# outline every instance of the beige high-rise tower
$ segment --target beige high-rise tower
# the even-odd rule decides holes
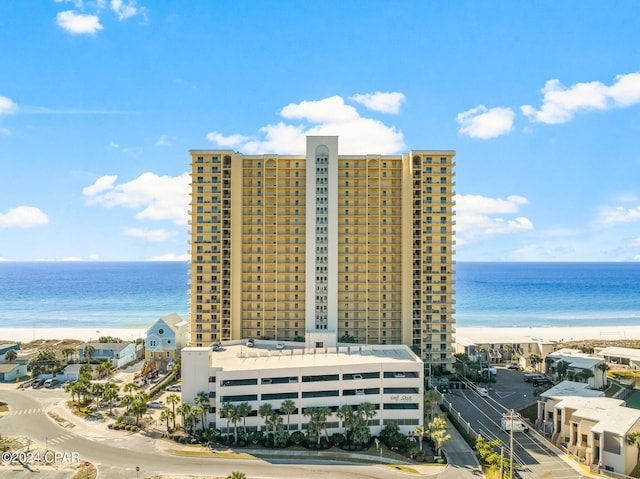
[[[306,155],[247,155],[229,150],[191,150],[192,184],[190,220],[191,269],[190,345],[205,346],[221,341],[245,338],[267,338],[282,341],[305,341],[308,347],[327,347],[343,341],[367,344],[401,343],[416,347],[427,364],[444,368],[453,363],[454,287],[454,150],[417,150],[399,155],[339,155],[338,137],[307,137]]]

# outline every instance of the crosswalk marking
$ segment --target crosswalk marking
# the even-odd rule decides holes
[[[58,444],[65,441],[73,438],[75,436],[68,434],[63,434],[65,435],[57,436],[58,437],[48,439],[48,443],[51,444]]]
[[[38,413],[44,411],[44,408],[40,408],[23,409],[19,410],[12,411],[11,410],[10,415],[25,415]]]

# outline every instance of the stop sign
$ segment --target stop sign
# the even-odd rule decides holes
[[[140,471],[140,467],[138,466],[136,466],[135,470],[136,468],[136,472],[139,472]]]

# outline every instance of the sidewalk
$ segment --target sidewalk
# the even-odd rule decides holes
[[[442,449],[447,459],[449,467],[438,476],[440,478],[472,478],[485,477],[474,450],[468,445],[462,436],[451,423],[447,420],[447,433],[451,435],[451,439],[443,445]]]

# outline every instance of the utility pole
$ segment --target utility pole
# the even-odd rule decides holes
[[[509,475],[510,479],[513,479],[513,425],[513,421],[514,411],[512,408],[510,411],[510,464],[510,468]]]

